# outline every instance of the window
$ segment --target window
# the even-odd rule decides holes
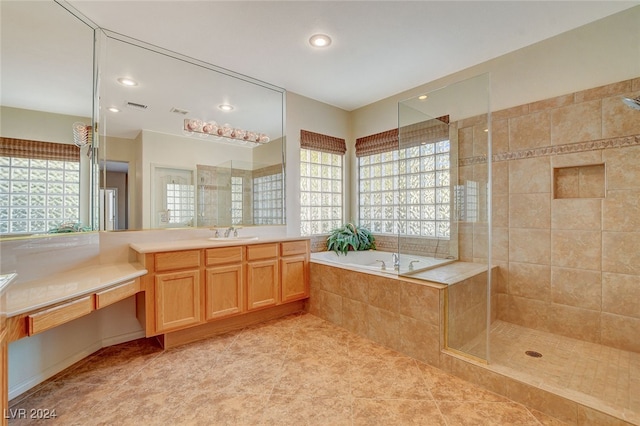
[[[314,235],[328,233],[333,229],[341,225],[343,215],[342,184],[343,155],[334,154],[306,149],[301,149],[301,197],[300,201],[301,213],[301,235]]]
[[[45,233],[65,225],[72,224],[77,225],[80,220],[80,166],[79,149],[72,145],[1,138],[0,153],[0,234],[20,234]]]
[[[165,188],[166,196],[166,210],[168,213],[168,225],[180,225],[193,226],[192,224],[195,213],[195,195],[194,186],[190,184],[172,183],[167,183]]]
[[[239,176],[232,176],[231,179],[231,223],[234,225],[243,224],[243,177]]]
[[[283,201],[283,189],[282,185],[283,179],[283,174],[281,173],[270,174],[253,178],[253,184],[254,224],[259,225],[275,225],[283,223],[282,211]]]
[[[451,200],[450,163],[450,145],[448,137],[448,125],[429,123],[437,120],[431,120],[416,128],[400,129],[401,147],[398,141],[397,130],[394,137],[392,131],[359,139],[356,145],[359,175],[359,216],[360,224],[375,233],[383,233],[446,239],[450,238]]]
[[[301,235],[305,236],[329,233],[334,228],[340,226],[343,221],[343,157],[346,150],[345,140],[302,130],[301,135],[300,166],[300,191]]]

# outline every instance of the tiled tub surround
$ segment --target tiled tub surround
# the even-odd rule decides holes
[[[308,304],[309,312],[343,327],[350,331],[437,367],[440,361],[440,353],[447,341],[450,348],[478,347],[474,343],[479,335],[486,335],[486,322],[477,319],[486,317],[487,265],[464,262],[458,262],[418,273],[409,277],[364,271],[360,271],[351,265],[340,265],[332,266],[312,255],[311,272],[311,294]],[[482,359],[486,353],[472,354]],[[497,279],[497,269],[494,269],[493,279]]]
[[[446,347],[485,360],[489,354],[486,347],[487,313],[489,306],[487,302],[487,289],[488,283],[487,272],[485,271],[473,275],[462,281],[448,285],[446,299]],[[492,289],[495,289],[495,283],[497,279],[497,268],[492,268]],[[492,303],[496,302],[497,293],[492,291]],[[495,312],[491,311],[492,315],[491,322],[495,321]]]
[[[418,282],[404,281],[397,277],[378,273],[368,273],[317,263],[312,259],[310,267],[310,297],[308,303],[308,312],[342,327],[352,332],[417,359],[435,366],[439,365],[440,348],[443,344],[444,289],[446,285],[428,285]]]

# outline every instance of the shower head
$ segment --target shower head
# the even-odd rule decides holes
[[[634,109],[639,110],[640,110],[640,97],[634,98],[623,97],[622,100],[626,105]]]

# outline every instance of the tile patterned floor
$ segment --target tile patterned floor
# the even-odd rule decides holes
[[[532,329],[501,321],[495,321],[492,325],[490,333],[490,346],[491,360],[489,368],[538,387],[546,389],[605,412],[640,425],[640,353],[630,352]],[[465,348],[473,352],[483,352],[484,338],[478,338],[473,347]],[[542,354],[542,358],[533,358],[524,354],[528,349]]]
[[[309,314],[297,314],[246,329],[165,351],[154,345],[153,340],[139,340],[103,349],[12,401],[11,409],[56,409],[57,419],[36,424],[93,425],[105,424],[132,425],[360,425],[563,425],[560,421],[362,338]],[[30,424],[27,420],[10,420],[10,425]]]

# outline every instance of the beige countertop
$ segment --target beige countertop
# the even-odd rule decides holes
[[[137,263],[119,263],[116,264],[92,265],[55,274],[41,279],[25,282],[16,282],[7,289],[5,294],[6,300],[6,312],[9,317],[39,309],[81,296],[92,293],[111,286],[131,280],[146,274],[147,270]]]
[[[457,261],[452,263],[424,271],[413,274],[405,275],[408,277],[422,279],[442,284],[451,285],[461,282],[471,277],[484,272],[488,269],[487,264]]]
[[[268,243],[301,240],[309,240],[309,238],[297,236],[291,237],[282,236],[272,237],[245,237],[241,236],[236,238],[206,238],[186,240],[174,240],[158,242],[131,243],[129,246],[138,253],[149,253],[184,250],[220,247],[238,245],[247,245]]]
[[[4,292],[4,291],[13,280],[17,277],[17,273],[10,273],[6,274],[0,274],[0,293]]]

